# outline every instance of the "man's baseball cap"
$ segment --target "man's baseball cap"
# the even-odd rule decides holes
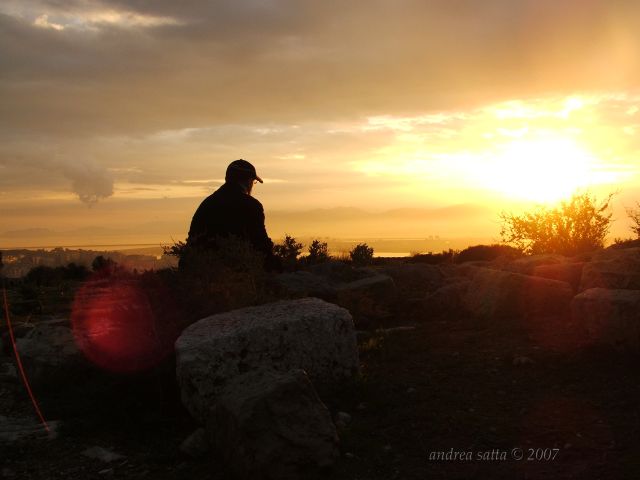
[[[232,174],[241,172],[250,176],[254,179],[263,184],[263,180],[257,175],[255,167],[249,162],[243,159],[239,159],[230,163],[227,168],[226,175],[228,177]]]

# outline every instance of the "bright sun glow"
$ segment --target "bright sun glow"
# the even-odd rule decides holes
[[[498,148],[496,153],[484,162],[477,180],[485,187],[513,198],[543,202],[554,202],[568,197],[577,190],[600,182],[597,176],[597,162],[593,155],[572,140],[563,138],[551,138],[535,140],[516,140]]]

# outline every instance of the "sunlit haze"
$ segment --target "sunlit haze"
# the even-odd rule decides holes
[[[0,247],[50,245],[165,243],[185,238],[192,214],[201,200],[222,184],[227,163],[241,157],[253,162],[264,181],[253,193],[265,205],[269,234],[345,238],[471,238],[488,242],[497,240],[499,212],[561,201],[577,191],[591,191],[601,198],[614,191],[614,223],[610,237],[631,237],[624,209],[639,200],[640,66],[640,6],[636,2],[509,0],[437,2],[375,0],[368,2],[233,1],[141,2],[133,0],[29,1],[8,0],[0,5],[1,125],[0,138]]]

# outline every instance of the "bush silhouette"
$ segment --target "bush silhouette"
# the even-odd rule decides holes
[[[308,251],[307,262],[311,264],[315,264],[324,262],[329,259],[328,248],[328,244],[325,242],[321,242],[316,239],[308,246]]]
[[[447,249],[449,250],[444,250],[440,253],[433,254],[433,252],[423,253],[413,253],[409,261],[413,263],[435,264],[452,263],[459,251],[451,249]]]
[[[355,246],[349,253],[350,259],[355,265],[362,266],[371,264],[373,260],[374,249],[368,246],[366,243],[362,243]]]
[[[273,249],[275,256],[281,259],[283,267],[288,268],[294,268],[298,257],[302,251],[303,245],[297,242],[295,238],[287,234],[282,243],[275,245]]]
[[[557,207],[552,209],[540,207],[535,210],[519,216],[511,213],[501,213],[502,226],[500,234],[503,242],[512,245],[525,254],[531,254],[552,253],[566,255],[574,255],[594,250],[603,247],[605,238],[610,228],[611,219],[610,204],[613,194],[608,195],[606,199],[599,203],[595,197],[589,193],[573,194],[570,200],[561,202]]]
[[[626,211],[628,216],[632,222],[631,229],[638,239],[640,239],[640,203],[636,203],[636,208],[627,208]]]
[[[502,257],[506,257],[513,258],[521,255],[521,251],[508,245],[494,244],[492,245],[477,245],[468,247],[457,253],[454,259],[455,263],[461,263],[471,261],[490,261]]]
[[[265,282],[264,257],[247,241],[233,236],[216,238],[213,248],[203,249],[190,247],[182,249],[181,265],[173,280],[190,318],[196,319],[203,316],[261,303],[265,296]]]

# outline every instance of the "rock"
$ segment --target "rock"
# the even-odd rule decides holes
[[[78,348],[71,328],[64,326],[55,326],[44,324],[38,324],[22,337],[16,340],[16,346],[30,383],[35,386],[42,386],[77,383],[78,377],[87,372],[90,366]]]
[[[427,292],[433,291],[443,285],[444,279],[444,274],[439,266],[426,264],[399,264],[386,267],[381,271],[385,274],[392,278],[397,288],[405,295],[415,292],[423,295]]]
[[[579,290],[582,291],[592,288],[627,289],[635,290],[640,288],[640,248],[631,248],[627,249],[607,249],[602,251],[595,255],[590,263],[585,264],[582,274]]]
[[[467,312],[464,300],[471,281],[467,279],[462,279],[454,283],[449,283],[436,290],[435,292],[428,294],[423,300],[421,306],[421,314],[418,318],[429,319],[438,319],[444,316],[448,318],[452,316],[465,315]]]
[[[331,300],[335,298],[336,294],[336,289],[327,278],[305,271],[299,271],[295,272],[279,274],[275,278],[276,284],[287,293],[292,296],[311,296],[321,298],[327,300]]]
[[[640,345],[640,290],[592,288],[585,291],[576,296],[571,303],[572,318],[574,323],[584,329],[591,342],[597,344],[603,344],[632,349],[638,349]]]
[[[318,397],[309,379],[301,369],[288,372],[280,372],[260,370],[243,375],[230,382],[210,414],[207,429],[211,443],[236,478],[247,479],[294,479],[305,478],[317,471],[332,466],[339,457],[338,438],[328,410]]]
[[[313,273],[322,277],[333,283],[343,283],[353,281],[372,276],[376,273],[374,270],[364,267],[355,267],[352,265],[341,261],[329,260],[329,261],[310,266],[309,270]]]
[[[377,274],[370,277],[355,281],[338,285],[336,289],[336,303],[341,306],[349,310],[358,326],[364,328],[370,328],[379,320],[388,316],[391,304],[395,301],[397,292],[394,282],[389,276],[381,274]]]
[[[535,266],[532,270],[531,275],[565,282],[570,285],[575,293],[579,290],[582,274],[585,263],[583,262],[568,262],[564,263],[548,264]]]
[[[0,472],[2,478],[12,478],[18,475],[17,474],[14,470],[13,470],[7,467],[4,467]]]
[[[466,309],[476,317],[488,319],[526,318],[544,315],[564,314],[568,312],[573,293],[571,287],[568,283],[544,278],[494,270],[482,269],[475,274],[464,297]]]
[[[180,451],[193,458],[198,458],[202,457],[208,453],[210,449],[206,431],[204,428],[199,428],[184,440],[180,446]]]
[[[347,310],[316,298],[306,298],[297,300],[285,301],[218,314],[199,321],[185,329],[176,342],[177,376],[184,404],[196,419],[204,421],[206,413],[230,380],[244,373],[263,368],[286,372],[297,368],[304,369],[312,380],[321,384],[328,384],[354,376],[360,370],[356,340],[352,318]]]
[[[381,274],[376,274],[369,277],[354,281],[337,285],[336,290],[338,304],[343,297],[356,295],[359,296],[368,296],[378,301],[382,301],[386,302],[394,298],[396,293],[396,287],[392,278],[387,275]]]
[[[2,363],[0,366],[0,382],[16,382],[18,378],[17,369],[13,363]]]
[[[541,266],[556,265],[560,265],[565,263],[569,263],[569,259],[563,255],[555,254],[540,254],[538,255],[533,255],[519,258],[508,263],[503,268],[507,271],[527,275],[531,275],[535,269]]]
[[[534,362],[530,357],[522,356],[516,356],[513,360],[512,364],[515,366],[519,366],[530,365],[534,363]]]
[[[124,456],[111,451],[105,448],[98,446],[94,446],[86,449],[81,454],[86,457],[108,463],[118,460],[124,459]]]
[[[349,425],[351,422],[351,415],[350,415],[346,412],[340,412],[336,413],[336,422],[340,422],[345,425]]]
[[[52,440],[57,438],[57,432],[61,422],[53,421],[47,423],[49,431],[39,422],[31,418],[13,418],[0,415],[0,444],[29,443],[35,440]]]

